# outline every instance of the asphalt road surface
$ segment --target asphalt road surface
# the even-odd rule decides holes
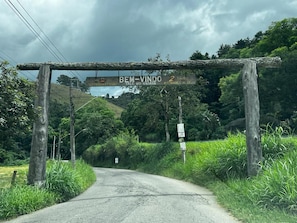
[[[97,176],[97,180],[94,185],[81,195],[67,202],[52,206],[27,215],[22,216],[6,222],[17,223],[40,223],[54,222],[73,223],[193,223],[232,223],[239,222],[218,205],[212,193],[204,188],[188,183],[164,177],[136,172],[128,170],[116,169],[94,168]]]

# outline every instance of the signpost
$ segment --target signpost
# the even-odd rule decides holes
[[[182,154],[184,165],[186,161],[186,144],[184,140],[185,136],[185,131],[184,124],[182,120],[182,109],[181,98],[182,97],[178,96],[179,106],[179,124],[177,124],[177,129],[180,146],[181,152],[182,150]]]

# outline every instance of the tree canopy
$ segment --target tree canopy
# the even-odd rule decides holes
[[[1,70],[0,73],[0,153],[4,153],[0,157],[0,163],[5,158],[9,159],[15,157],[25,158],[25,153],[29,148],[32,122],[34,115],[33,103],[34,99],[34,84],[24,79],[19,77],[15,68],[9,66],[8,62],[1,62],[0,65]],[[4,152],[2,151],[10,151],[9,154]]]
[[[233,58],[242,58],[272,56],[279,56],[282,60],[282,66],[278,69],[273,69],[265,68],[258,69],[260,102],[261,124],[282,125],[288,128],[292,131],[297,128],[297,105],[296,101],[297,67],[297,18],[289,18],[278,22],[274,22],[269,26],[267,31],[258,31],[253,38],[247,38],[239,40],[233,44],[222,44],[218,50],[217,55],[210,56],[208,53],[203,54],[197,49],[190,57],[191,60],[203,60]],[[214,69],[210,69],[197,71],[204,84],[197,88],[179,86],[173,90],[165,89],[172,94],[172,92],[185,95],[181,98],[191,98],[192,103],[189,107],[185,106],[185,122],[188,133],[189,139],[206,139],[224,136],[228,130],[244,130],[244,104],[241,75],[240,71],[236,69]],[[162,116],[161,98],[158,90],[150,90],[140,89],[139,97],[129,104],[127,110],[123,114],[122,119],[127,126],[136,130],[142,137],[154,134],[159,136],[159,141],[165,133],[161,131],[164,123]],[[177,124],[176,115],[176,102],[172,101],[169,106],[172,111],[170,115],[172,126],[171,130],[173,135],[174,130],[173,123]],[[212,115],[214,120],[218,120],[210,132],[215,134],[207,134],[206,120],[210,117],[204,117],[205,114]],[[196,95],[196,101],[190,95]],[[170,96],[171,99],[176,96]],[[192,114],[191,118],[188,117]]]
[[[89,88],[86,83],[81,82],[78,78],[70,78],[69,76],[62,74],[57,78],[57,83],[62,84],[60,85],[70,86],[70,84],[78,89],[79,89],[84,92],[86,92],[90,89]]]

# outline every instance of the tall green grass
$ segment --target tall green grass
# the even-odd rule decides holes
[[[247,155],[245,137],[244,133],[229,134],[227,138],[223,140],[210,141],[204,142],[187,142],[186,162],[184,165],[178,143],[145,144],[139,143],[133,144],[133,149],[128,149],[129,153],[125,154],[126,163],[116,164],[121,167],[134,168],[143,171],[167,176],[185,180],[208,187],[215,193],[219,202],[239,219],[243,222],[297,222],[297,181],[296,177],[297,169],[297,138],[289,135],[281,128],[277,128],[273,129],[269,127],[262,133],[261,145],[263,153],[262,169],[258,176],[250,178],[247,175]],[[108,154],[101,151],[101,157],[109,159]],[[133,161],[133,165],[127,165],[125,164]],[[116,148],[118,146],[108,143]]]
[[[47,164],[47,176],[45,186],[44,188],[39,188],[32,186],[28,186],[18,182],[14,187],[2,189],[0,189],[0,220],[7,219],[32,212],[45,207],[55,204],[55,203],[65,201],[70,199],[87,189],[97,179],[91,167],[81,160],[76,161],[76,167],[74,170],[70,162],[49,161]],[[23,178],[20,182],[24,182]]]
[[[43,189],[39,189],[35,187],[23,185],[24,186],[17,186],[10,189],[4,189],[0,190],[0,219],[5,219],[29,213],[47,206],[49,206],[55,203],[57,198],[54,193],[52,193]]]
[[[277,207],[291,212],[297,214],[297,162],[297,151],[295,150],[289,152],[279,159],[275,160],[268,166],[264,167],[265,168],[261,174],[257,177],[251,181],[250,186],[250,191],[249,191],[251,199],[258,205],[271,208]]]

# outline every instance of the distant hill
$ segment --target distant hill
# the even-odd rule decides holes
[[[120,107],[124,109],[127,109],[128,104],[132,101],[137,98],[139,98],[139,94],[131,93],[133,92],[126,92],[124,93],[117,98],[112,97],[110,98],[106,98],[107,101]]]
[[[61,103],[64,104],[64,103],[69,105],[70,102],[69,97],[69,87],[62,85],[52,83],[51,86],[50,92],[50,96],[51,100],[56,100]],[[87,93],[85,93],[77,89],[73,88],[72,90],[73,96],[73,101],[75,109],[79,108],[94,98],[95,97]],[[115,115],[117,118],[121,116],[121,114],[124,109],[112,103],[107,101],[107,104],[110,109],[115,112]]]

